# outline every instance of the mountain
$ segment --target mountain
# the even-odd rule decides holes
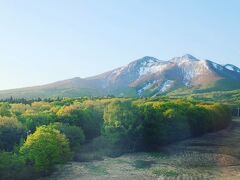
[[[159,60],[153,57],[147,56],[134,61],[125,66],[106,72],[102,74],[87,78],[76,78],[60,81],[46,85],[24,88],[0,91],[0,98],[2,99],[11,97],[18,98],[35,98],[42,97],[40,98],[55,97],[70,97],[93,96],[102,96],[111,95],[129,97],[127,96],[136,97],[151,97],[160,95],[175,91],[178,92],[186,90],[190,90],[193,92],[204,92],[240,89],[240,69],[232,64],[221,65],[209,60],[204,60],[198,59],[189,54],[185,55],[180,57],[176,57],[166,61]]]

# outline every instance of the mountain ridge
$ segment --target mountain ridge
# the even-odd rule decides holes
[[[124,66],[93,76],[85,78],[76,77],[43,85],[21,88],[0,91],[0,98],[2,99],[11,97],[18,98],[35,98],[39,97],[44,98],[61,96],[59,97],[102,96],[113,95],[123,97],[152,97],[168,93],[178,89],[184,88],[202,91],[215,90],[232,90],[240,88],[240,70],[237,66],[230,64],[222,65],[206,59],[199,59],[189,54],[184,55],[179,57],[175,57],[166,61],[160,60],[151,56],[145,56],[131,62]]]

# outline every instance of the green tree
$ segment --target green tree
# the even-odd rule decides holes
[[[10,117],[11,115],[10,108],[12,107],[7,103],[1,103],[0,106],[0,116],[5,116]]]
[[[23,179],[22,174],[23,168],[25,167],[25,163],[24,158],[15,154],[8,152],[1,152],[0,155],[0,179],[13,180],[19,179]]]
[[[10,151],[13,150],[14,147],[20,140],[24,135],[24,130],[21,123],[15,118],[13,117],[1,117],[0,115],[0,150]]]
[[[93,108],[80,107],[76,105],[71,105],[69,106],[65,106],[60,109],[57,113],[57,115],[59,119],[59,121],[63,123],[72,125],[77,126],[82,128],[86,137],[87,140],[90,140],[98,136],[100,136],[101,132],[101,128],[103,123],[103,119],[102,117],[103,115]]]
[[[43,112],[28,111],[19,117],[19,119],[26,127],[26,128],[32,132],[33,132],[37,129],[35,128],[44,125],[48,125],[56,121],[55,113]]]
[[[64,163],[70,159],[71,158],[71,154],[69,146],[69,142],[65,135],[61,134],[60,131],[48,126],[42,126],[37,128],[36,132],[28,137],[26,141],[20,149],[20,153],[24,155],[26,159],[33,163],[37,171],[42,172],[46,174],[50,172],[55,164],[59,164]]]
[[[70,144],[70,148],[74,151],[80,150],[79,149],[80,145],[85,141],[85,136],[83,131],[81,127],[73,126],[68,125],[59,123],[55,123],[51,126],[53,127],[60,131],[62,133],[66,135],[66,136],[69,140]]]
[[[139,117],[139,113],[137,108],[133,105],[131,101],[121,102],[117,101],[111,103],[105,108],[104,115],[104,128],[103,132],[104,134],[112,144],[117,144],[123,148],[131,149],[135,149],[135,144],[136,146],[138,140],[142,138],[142,134],[140,132],[142,128],[141,123]]]

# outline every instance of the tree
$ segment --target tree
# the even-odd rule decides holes
[[[68,138],[70,143],[70,147],[73,151],[77,151],[82,143],[84,142],[85,138],[84,132],[83,131],[81,127],[73,126],[68,125],[59,123],[55,123],[51,126],[53,127],[60,131],[61,133],[65,134],[67,138]]]
[[[10,117],[11,115],[10,108],[12,107],[7,103],[1,103],[0,106],[0,116],[5,116]]]
[[[29,105],[25,105],[25,104],[20,103],[18,104],[11,104],[11,109],[12,113],[18,116],[22,114],[28,109],[30,109],[30,106]]]
[[[112,144],[117,144],[123,148],[128,148],[135,149],[135,146],[137,142],[141,138],[141,134],[140,132],[142,128],[138,110],[135,106],[133,106],[131,101],[121,102],[118,101],[110,103],[105,109],[104,114],[104,127],[103,132],[104,134]]]
[[[83,129],[85,136],[87,140],[90,140],[98,136],[100,136],[101,132],[101,128],[103,123],[102,115],[103,116],[99,111],[93,108],[90,108],[80,107],[76,105],[71,105],[69,106],[65,106],[58,111],[57,114],[58,117],[60,122],[80,127]]]
[[[33,102],[31,105],[32,108],[36,111],[41,111],[42,112],[46,110],[50,110],[51,106],[50,103],[41,101],[39,102]]]
[[[23,157],[17,155],[10,152],[1,152],[0,155],[0,179],[16,180],[17,179],[24,179],[22,176],[22,172],[25,166],[25,162]],[[29,171],[28,173],[30,173]]]
[[[24,131],[22,125],[16,118],[10,117],[1,117],[0,115],[0,150],[10,151],[13,150],[14,146],[18,143],[23,136],[24,135]]]
[[[33,163],[36,170],[45,174],[49,173],[52,169],[55,164],[59,164],[63,163],[67,161],[71,158],[71,154],[69,146],[69,142],[65,135],[61,134],[60,131],[48,126],[42,126],[37,128],[36,132],[28,137],[26,141],[20,149],[20,153],[25,156],[27,160]]]
[[[36,112],[29,110],[27,110],[24,114],[19,117],[20,121],[25,125],[26,125],[27,129],[33,132],[35,131],[36,127],[44,125],[48,125],[56,121],[55,115],[54,113],[46,112]]]

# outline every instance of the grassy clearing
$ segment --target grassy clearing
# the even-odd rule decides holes
[[[171,179],[212,179],[225,180],[226,178],[231,179],[239,179],[240,175],[240,162],[239,158],[240,150],[239,142],[240,134],[240,119],[234,119],[232,126],[220,132],[207,134],[201,137],[190,139],[167,146],[160,152],[152,152],[146,153],[142,152],[125,154],[119,157],[113,158],[105,158],[104,161],[99,161],[75,163],[67,170],[67,168],[59,171],[59,175],[52,176],[52,180],[54,179],[63,180],[68,179],[99,180],[106,179],[113,180],[118,179],[123,180],[127,179],[136,180],[142,180]]]
[[[175,170],[173,170],[165,168],[157,168],[159,169],[154,169],[152,170],[152,174],[156,175],[157,176],[161,176],[172,177],[176,177],[180,175],[179,172],[178,172]]]
[[[172,177],[176,177],[180,175],[180,173],[175,170],[173,170],[165,168],[160,168],[152,170],[152,174],[158,176]]]
[[[151,157],[161,159],[166,157],[166,154],[159,152],[150,152],[149,154]]]
[[[85,166],[90,174],[98,176],[108,175],[108,173],[106,167],[102,166],[96,166],[92,164],[86,164],[86,166]]]
[[[146,169],[147,167],[147,169],[151,167],[153,163],[154,164],[156,162],[152,161],[149,161],[141,160],[137,160],[133,162],[133,167],[135,167],[137,169]]]

